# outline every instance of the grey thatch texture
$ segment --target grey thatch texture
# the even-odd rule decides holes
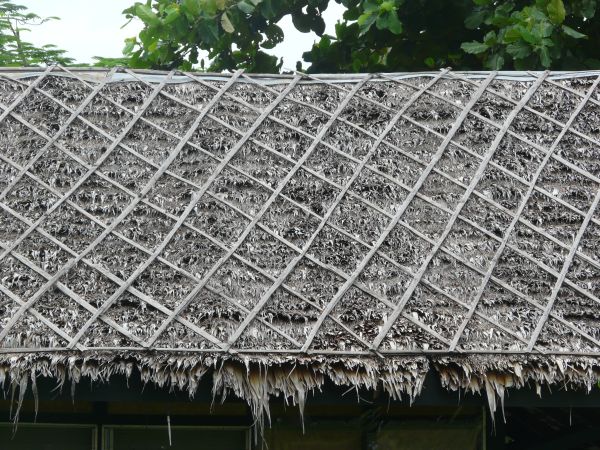
[[[302,404],[307,391],[321,386],[326,376],[338,383],[374,388],[380,384],[393,395],[417,395],[431,366],[449,388],[486,389],[491,401],[507,387],[551,383],[592,386],[600,367],[600,94],[598,74],[535,74],[513,78],[504,74],[464,74],[445,71],[435,74],[320,77],[127,73],[77,72],[52,67],[34,75],[0,73],[0,382],[25,383],[39,374],[78,380],[83,374],[99,380],[138,368],[145,379],[195,391],[199,377],[212,367],[216,392],[232,391],[250,400],[258,417],[271,395],[283,394]]]

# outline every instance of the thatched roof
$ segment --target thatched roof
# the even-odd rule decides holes
[[[550,383],[591,386],[596,381],[600,355],[600,80],[597,73],[440,73],[360,76],[281,76],[213,75],[119,71],[72,71],[52,67],[44,72],[0,71],[0,381],[17,383],[39,374],[78,379],[83,375],[100,378],[138,368],[146,380],[175,385],[194,392],[199,377],[212,367],[216,391],[232,391],[250,400],[258,413],[271,395],[284,393],[302,404],[306,391],[320,386],[326,376],[336,383],[385,389],[394,396],[419,394],[425,374],[433,367],[448,388],[487,389],[491,401],[507,387]]]

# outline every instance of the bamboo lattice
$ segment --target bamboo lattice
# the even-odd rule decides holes
[[[101,350],[251,354],[330,355],[521,354],[600,355],[600,209],[600,76],[591,73],[569,76],[547,72],[512,79],[503,73],[465,74],[445,70],[436,74],[340,76],[297,75],[285,77],[134,72],[126,69],[89,73],[60,66],[35,74],[0,72],[0,352],[11,353]]]

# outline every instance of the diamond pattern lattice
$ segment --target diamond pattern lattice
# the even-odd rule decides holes
[[[20,77],[2,74],[0,89],[0,352],[143,349],[159,351],[338,354],[515,353],[600,354],[600,325],[596,312],[600,296],[600,142],[596,137],[600,121],[600,77],[583,74],[567,77],[544,72],[515,80],[502,72],[476,76],[445,71],[436,74],[410,75],[254,77],[242,74],[205,76],[172,72],[158,77],[129,71],[94,74],[51,66],[40,75]]]

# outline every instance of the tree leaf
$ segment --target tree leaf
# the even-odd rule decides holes
[[[203,41],[211,45],[219,40],[220,36],[218,25],[218,20],[204,19],[199,20],[197,25],[198,29]]]
[[[504,64],[504,58],[502,55],[498,54],[494,54],[487,60],[486,65],[489,69],[494,70],[501,70]]]
[[[318,16],[314,16],[311,22],[311,30],[314,31],[317,36],[319,36],[323,35],[326,26],[325,22],[322,17]]]
[[[284,40],[284,33],[282,29],[278,25],[271,23],[265,30],[265,34],[267,38],[262,44],[262,47],[269,49],[273,48]]]
[[[540,50],[540,61],[542,65],[546,68],[549,68],[552,62],[549,49],[548,47],[542,47]]]
[[[510,43],[515,42],[521,40],[521,34],[518,28],[516,27],[512,27],[507,29],[504,33],[503,40],[504,43]]]
[[[522,39],[531,44],[538,44],[540,43],[542,38],[541,35],[536,35],[525,28],[523,27],[519,27],[518,30]]]
[[[473,42],[466,42],[461,45],[461,49],[467,53],[474,54],[479,54],[483,53],[490,48],[485,43],[481,43],[476,41],[471,41]]]
[[[495,32],[494,31],[490,31],[484,36],[483,41],[485,44],[491,47],[497,43],[497,36]]]
[[[553,34],[555,27],[553,24],[546,21],[543,22],[539,24],[540,33],[544,38],[548,38],[549,37]]]
[[[125,38],[125,45],[122,51],[123,55],[128,55],[132,52],[135,45],[137,41],[135,37]]]
[[[531,54],[532,48],[528,44],[523,41],[518,41],[510,44],[506,47],[506,51],[515,59],[521,59],[525,58]]]
[[[597,0],[582,0],[577,4],[573,5],[572,8],[574,8],[576,13],[578,13],[582,17],[588,19],[592,19],[595,15],[597,6]]]
[[[275,8],[273,5],[277,0],[263,0],[261,8],[262,15],[267,19],[272,19],[276,17],[276,13]]]
[[[464,22],[466,28],[473,30],[478,28],[484,21],[488,11],[481,9],[477,9],[467,17]]]
[[[196,0],[200,5],[200,14],[207,11],[207,5],[210,5],[211,11],[210,9],[210,14],[215,15],[222,11],[226,9],[228,5],[228,1],[233,4],[233,1],[227,0]]]
[[[566,16],[566,12],[563,0],[550,0],[547,7],[548,16],[552,22],[556,24],[560,24],[564,22]]]
[[[363,8],[365,12],[373,12],[378,11],[380,7],[379,3],[375,0],[365,0],[363,4]]]
[[[365,35],[371,27],[377,20],[378,16],[372,12],[366,12],[357,18],[357,23],[360,27],[360,32],[359,37]]]
[[[156,25],[160,23],[160,21],[158,17],[152,10],[149,6],[140,3],[136,4],[135,12],[138,17],[146,24],[151,25]]]
[[[237,3],[237,7],[238,9],[246,14],[251,14],[253,13],[255,8],[254,5],[245,1],[241,1]]]
[[[226,33],[232,33],[236,30],[235,29],[228,16],[227,12],[226,12],[222,14],[221,19],[221,25],[223,29]]]
[[[189,58],[191,63],[193,64],[197,64],[198,62],[198,51],[197,47],[193,47],[190,51]]]
[[[401,34],[403,30],[403,27],[395,11],[391,11],[379,16],[376,22],[376,27],[381,30],[386,29],[395,34]]]
[[[311,26],[312,24],[310,16],[304,14],[300,11],[292,14],[292,22],[296,28],[303,33],[309,33],[311,30]]]
[[[192,17],[196,17],[200,15],[202,8],[200,4],[199,0],[185,0],[180,4],[183,8],[184,12],[189,13]],[[210,4],[210,2],[206,2],[204,6],[207,12],[213,15],[216,11],[216,7]]]
[[[562,28],[563,32],[567,35],[576,39],[588,38],[586,37],[588,36],[584,34],[577,31],[572,28],[565,25],[563,25]]]
[[[178,7],[175,6],[167,9],[166,12],[167,13],[165,18],[163,21],[164,24],[167,25],[173,22],[178,19],[180,15]]]

